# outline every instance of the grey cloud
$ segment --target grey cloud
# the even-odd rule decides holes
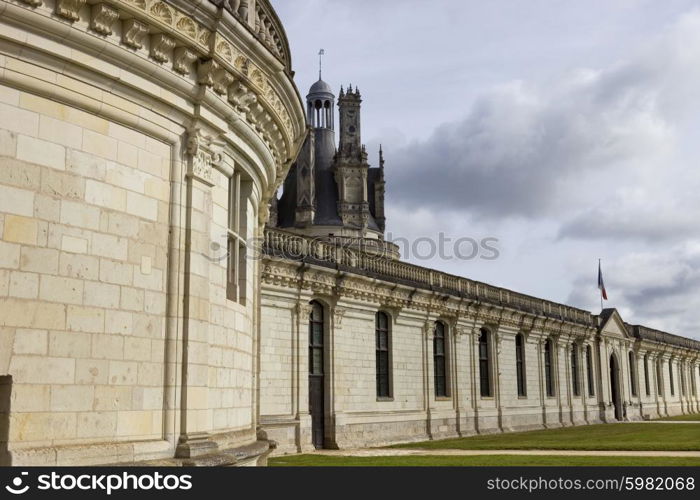
[[[661,170],[672,179],[674,167],[669,166],[679,139],[674,123],[695,106],[697,99],[685,99],[685,107],[678,106],[678,94],[685,94],[691,78],[696,87],[700,82],[700,74],[690,67],[696,63],[676,52],[680,41],[700,51],[700,36],[689,32],[688,24],[700,29],[700,14],[695,12],[686,16],[671,32],[631,60],[600,71],[578,70],[545,85],[531,85],[515,82],[490,90],[475,102],[462,121],[439,126],[428,140],[411,144],[393,153],[391,174],[392,192],[399,202],[411,202],[437,210],[466,211],[485,218],[535,217],[573,213],[614,194],[616,187],[648,182],[650,173]],[[573,220],[563,232],[568,236],[576,229],[593,232],[580,221]],[[426,189],[426,177],[430,178],[430,188]]]
[[[628,205],[621,203],[611,203],[584,212],[576,216],[562,225],[559,232],[559,239],[616,240],[643,241],[651,244],[672,241],[684,240],[693,235],[700,233],[698,222],[700,218],[700,212],[696,206],[671,205],[659,206],[654,199],[654,195],[650,193],[648,202],[648,206]]]

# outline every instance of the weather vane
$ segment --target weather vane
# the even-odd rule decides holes
[[[322,78],[322,58],[325,54],[325,50],[324,49],[320,49],[319,54],[319,80],[323,79]]]

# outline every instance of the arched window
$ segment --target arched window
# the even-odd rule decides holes
[[[517,334],[515,338],[516,362],[517,389],[519,397],[526,397],[526,379],[525,356],[524,334]]]
[[[491,383],[490,362],[490,342],[488,330],[482,328],[480,332],[479,341],[479,362],[480,384],[480,393],[482,397],[492,397]]]
[[[544,348],[544,363],[545,371],[546,393],[548,397],[555,397],[554,381],[553,370],[554,366],[553,359],[553,345],[552,340],[548,338],[545,343]]]
[[[571,351],[571,370],[572,378],[573,396],[579,396],[580,394],[579,369],[578,354],[577,345],[573,343]]]
[[[324,375],[324,311],[322,305],[317,302],[311,302],[312,310],[309,323],[309,356],[310,364],[309,371],[310,375]]]
[[[376,353],[376,389],[378,398],[391,398],[391,392],[390,348],[389,317],[385,312],[377,312],[375,321]]]
[[[595,391],[593,371],[593,367],[592,350],[590,345],[587,345],[586,348],[587,376],[588,390],[588,395],[592,397],[595,396]]]
[[[630,375],[631,394],[634,398],[638,396],[637,378],[637,369],[636,360],[633,352],[629,350],[628,356]]]
[[[648,361],[649,355],[647,354],[646,353],[643,359],[644,366],[645,386],[645,390],[646,396],[650,396],[651,395],[650,386],[649,371],[648,366]]]
[[[447,364],[447,334],[445,325],[438,321],[435,326],[433,345],[434,365],[435,393],[435,397],[449,397],[447,378],[448,371]]]
[[[656,369],[657,395],[661,396],[662,394],[663,396],[663,378],[662,365],[662,361],[659,359],[656,364]]]
[[[669,372],[670,392],[671,396],[674,396],[675,394],[674,374],[673,371],[673,359],[669,360]]]

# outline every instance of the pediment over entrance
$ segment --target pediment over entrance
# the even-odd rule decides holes
[[[616,309],[604,309],[599,316],[599,330],[602,334],[627,339],[631,337],[631,336],[626,326],[619,313]]]

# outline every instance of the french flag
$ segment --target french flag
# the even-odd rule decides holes
[[[608,298],[603,279],[602,270],[600,260],[599,262],[598,283],[598,287],[601,292],[602,297],[604,300],[608,300]]]

